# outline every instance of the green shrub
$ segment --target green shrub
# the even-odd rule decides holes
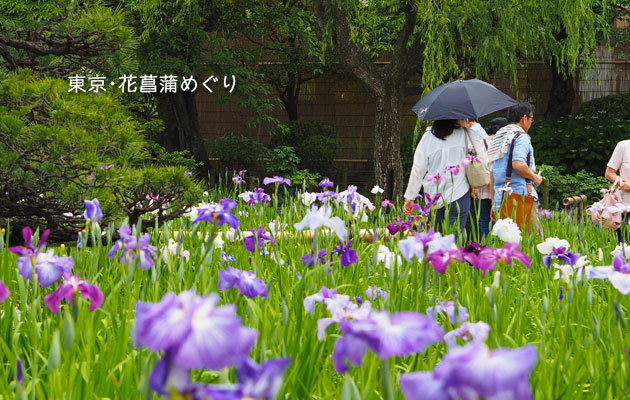
[[[537,163],[561,166],[565,167],[568,174],[576,174],[580,169],[596,175],[603,175],[608,161],[617,143],[630,137],[630,94],[621,96],[610,96],[598,99],[585,103],[574,115],[560,119],[536,122],[530,130]]]
[[[297,167],[300,161],[300,159],[296,156],[294,148],[290,146],[280,146],[269,151],[269,155],[266,164],[267,173],[271,175],[278,175],[284,177],[290,177],[297,173],[298,168]]]
[[[201,188],[186,174],[187,168],[180,166],[145,166],[151,158],[150,147],[139,129],[139,124],[131,118],[127,109],[123,107],[115,93],[68,93],[68,82],[60,79],[44,78],[33,75],[28,71],[6,74],[0,72],[0,182],[0,225],[6,226],[9,220],[15,233],[25,226],[50,228],[52,240],[75,240],[77,231],[83,227],[84,199],[98,198],[104,213],[103,225],[126,216],[133,224],[146,212],[157,211],[160,222],[179,216],[201,196]],[[146,198],[150,192],[157,199],[152,202]]]
[[[210,152],[221,161],[228,170],[236,171],[244,169],[250,170],[261,162],[267,155],[267,149],[260,143],[243,135],[219,137],[211,146]]]
[[[291,176],[292,185],[300,189],[304,183],[306,191],[318,190],[318,184],[320,180],[321,176],[316,173],[312,173],[307,170],[300,170]]]
[[[337,156],[339,143],[334,125],[328,122],[320,121],[292,121],[287,125],[279,125],[275,132],[273,132],[270,147],[273,148],[280,146],[292,146],[295,150],[296,155],[300,160],[299,168],[323,175],[331,175],[334,171],[334,160]]]
[[[602,175],[592,174],[586,171],[582,170],[574,174],[564,174],[564,167],[557,167],[549,165],[539,165],[538,167],[542,172],[542,176],[549,180],[549,206],[552,208],[556,207],[561,209],[562,199],[570,196],[582,194],[588,196],[587,205],[599,200],[602,196],[600,189],[610,187],[610,182]],[[542,201],[542,188],[538,188],[540,198]]]

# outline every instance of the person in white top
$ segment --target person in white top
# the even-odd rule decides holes
[[[470,187],[461,163],[467,156],[469,152],[476,151],[480,158],[485,159],[486,155],[484,146],[475,135],[471,135],[467,150],[466,143],[465,120],[437,120],[423,135],[416,149],[412,168],[407,189],[404,195],[405,200],[404,209],[409,217],[413,211],[413,205],[421,187],[424,187],[424,192],[432,196],[441,193],[441,199],[436,204],[437,210],[435,224],[436,229],[441,231],[444,217],[444,206],[449,204],[449,222],[452,226],[458,219],[460,233],[464,230],[470,206]]]
[[[630,140],[625,140],[618,142],[607,165],[605,176],[610,182],[614,182],[618,179],[617,171],[619,171],[619,175],[621,178],[620,185],[622,202],[626,207],[630,207]],[[619,242],[623,242],[622,230],[618,228],[617,233]]]

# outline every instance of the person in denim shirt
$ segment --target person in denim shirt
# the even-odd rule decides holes
[[[512,173],[510,185],[513,193],[528,195],[526,181],[529,180],[532,184],[532,191],[531,195],[535,197],[535,201],[531,211],[529,229],[535,228],[536,230],[540,230],[540,222],[538,216],[538,206],[537,208],[538,194],[533,186],[539,186],[542,182],[542,177],[534,172],[536,168],[535,165],[534,150],[531,144],[531,138],[527,133],[532,125],[534,117],[534,106],[527,102],[518,102],[520,103],[510,108],[507,115],[508,124],[499,131],[507,130],[514,137],[517,133],[521,133],[515,142],[512,163]],[[497,212],[500,208],[503,195],[499,190],[505,186],[505,182],[509,152],[501,158],[496,160],[493,167],[494,185],[494,211]],[[529,166],[527,163],[529,153]]]

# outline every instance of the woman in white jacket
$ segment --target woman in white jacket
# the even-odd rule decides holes
[[[409,217],[413,211],[413,205],[421,187],[424,187],[424,192],[433,196],[440,192],[441,198],[435,205],[437,209],[435,227],[438,231],[442,231],[442,223],[444,219],[445,207],[449,209],[448,219],[451,226],[459,220],[459,231],[463,233],[467,220],[471,201],[470,188],[464,169],[461,165],[462,161],[473,151],[483,160],[487,159],[485,148],[479,141],[476,134],[470,135],[466,140],[465,120],[437,120],[423,135],[416,149],[412,168],[407,189],[404,195],[405,200],[404,209]]]

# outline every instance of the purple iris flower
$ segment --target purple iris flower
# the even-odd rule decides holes
[[[408,230],[412,227],[412,222],[410,221],[403,221],[402,219],[398,218],[394,218],[394,222],[391,223],[387,225],[387,228],[390,234],[394,235],[399,232],[404,232]]]
[[[318,260],[318,264],[323,265],[327,263],[326,257],[327,253],[327,249],[321,249],[318,253],[317,258],[313,253],[309,253],[305,254],[301,257],[301,262],[302,260],[303,264],[310,268],[315,264],[316,260]]]
[[[260,249],[264,247],[264,244],[268,242],[272,242],[275,247],[276,243],[275,239],[264,231],[264,227],[265,226],[261,225],[256,232],[252,227],[250,230],[253,235],[245,237],[243,240],[245,249],[250,252],[254,252],[256,248]]]
[[[266,400],[272,400],[276,398],[283,384],[283,377],[286,370],[291,361],[288,357],[284,359],[273,359],[266,362],[261,365],[256,364],[253,360],[247,360],[240,365],[237,369],[238,384],[237,384],[196,386],[192,393],[192,399],[233,400],[251,399]]]
[[[404,257],[410,263],[415,256],[419,261],[423,261],[425,254],[430,257],[433,253],[441,250],[449,255],[458,258],[460,254],[451,252],[449,250],[456,250],[454,234],[443,236],[439,233],[431,229],[426,233],[422,233],[414,232],[414,236],[404,240],[399,240],[399,249]],[[438,256],[444,256],[444,253],[438,253],[433,258],[438,264]],[[443,267],[437,266],[441,269]]]
[[[257,337],[257,331],[243,326],[240,319],[236,314],[236,307],[232,305],[218,306],[219,296],[215,293],[205,296],[199,296],[189,290],[178,295],[166,293],[158,303],[136,302],[135,341],[137,346],[147,346],[152,351],[165,351],[172,356],[172,361],[176,366],[187,369],[207,368],[216,370],[239,365],[248,355]]]
[[[273,183],[278,184],[276,185],[285,184],[288,186],[291,186],[291,180],[287,178],[285,178],[278,176],[277,176],[270,177],[265,177],[262,184],[267,185]]]
[[[469,316],[467,308],[460,306],[456,308],[455,303],[450,301],[440,301],[435,307],[431,307],[427,308],[426,314],[431,317],[435,320],[437,320],[437,315],[441,312],[446,314],[451,324],[456,325],[457,323],[461,323],[467,320]]]
[[[580,253],[573,253],[567,250],[565,247],[562,246],[557,248],[555,246],[549,254],[543,257],[544,264],[549,270],[552,257],[553,258],[557,258],[562,260],[562,264],[569,264],[573,267],[580,257]]]
[[[238,206],[236,202],[228,198],[223,198],[219,204],[213,204],[207,207],[201,208],[198,211],[199,213],[197,218],[193,221],[193,225],[201,221],[207,221],[214,225],[220,226],[224,224],[229,224],[233,229],[238,229],[240,224],[239,219],[232,214],[232,209]]]
[[[446,167],[444,171],[445,174],[451,173],[453,175],[458,175],[458,174],[460,170],[460,165],[458,164],[454,165],[451,165]]]
[[[350,248],[351,243],[352,245],[352,240],[348,240],[345,245],[340,239],[339,245],[334,247],[330,255],[330,260],[332,263],[333,256],[337,253],[340,257],[340,261],[342,266],[347,267],[352,264],[355,264],[358,260],[358,258],[356,250]]]
[[[489,325],[482,321],[480,321],[475,323],[465,322],[458,328],[450,331],[444,335],[444,340],[449,348],[457,346],[457,338],[469,341],[476,341],[483,342],[488,336],[490,329]]]
[[[305,309],[310,314],[314,309],[316,302],[325,302],[326,299],[335,299],[338,295],[335,289],[329,289],[325,287],[322,287],[319,292],[304,298],[303,302]]]
[[[463,254],[462,250],[458,248],[446,250],[438,249],[434,251],[427,256],[427,261],[432,265],[435,270],[441,274],[445,273],[446,269],[451,262],[455,260],[464,261]]]
[[[365,292],[367,298],[371,300],[375,300],[379,297],[381,297],[385,300],[387,299],[388,295],[388,293],[382,289],[376,286],[369,286]]]
[[[317,193],[316,198],[317,196],[317,200],[323,203],[327,203],[328,201],[332,199],[336,199],[338,197],[338,193],[333,191],[328,190],[320,193]]]
[[[235,185],[239,185],[242,184],[246,182],[242,177],[237,175],[232,178],[232,180]]]
[[[37,256],[35,264],[35,270],[37,274],[37,278],[41,286],[45,288],[55,283],[66,273],[71,272],[73,265],[73,261],[72,257],[61,257],[54,255],[54,249],[50,249],[46,252],[40,252]],[[32,276],[32,268],[29,268],[28,273],[29,271],[28,277],[20,271],[20,272],[25,279],[30,279]]]
[[[325,178],[319,182],[318,186],[321,188],[332,187],[330,188],[334,187],[334,183],[329,179],[327,178]]]
[[[45,230],[39,240],[38,248],[35,249],[32,241],[33,233],[31,227],[24,227],[22,231],[25,244],[24,246],[13,246],[8,248],[8,250],[20,256],[17,261],[18,269],[21,275],[26,279],[30,279],[32,276],[32,272],[37,256],[44,248],[50,233],[50,230]]]
[[[394,205],[387,199],[386,199],[381,202],[381,206],[384,208],[392,208]]]
[[[469,242],[463,249],[464,254],[465,253],[473,253],[477,255],[485,248],[487,247],[487,245],[483,245],[476,242]]]
[[[4,302],[10,295],[10,292],[8,288],[4,283],[3,281],[0,281],[0,303]]]
[[[475,267],[483,271],[483,277],[488,270],[493,270],[501,259],[507,264],[511,264],[513,258],[524,264],[529,269],[531,265],[531,261],[528,255],[520,251],[520,245],[516,243],[506,243],[504,247],[499,249],[493,248],[483,248],[478,254],[472,253],[463,253],[463,259]]]
[[[280,358],[267,361],[260,365],[250,359],[245,360],[237,369],[238,385],[240,386],[241,396],[239,399],[246,398],[270,400],[275,399],[282,387],[284,374],[286,370],[291,362],[291,358]]]
[[[190,377],[190,371],[186,368],[176,365],[173,361],[173,351],[167,350],[162,358],[155,364],[152,372],[149,378],[149,387],[160,395],[166,395],[175,392],[183,396],[189,395],[195,390],[195,386],[191,384]],[[201,399],[201,397],[192,397],[197,398]]]
[[[627,262],[622,251],[614,257],[612,266],[604,266],[594,267],[589,274],[589,278],[593,279],[608,279],[611,283],[621,294],[626,295],[630,293],[630,266]]]
[[[85,219],[93,221],[100,222],[103,216],[98,199],[94,198],[92,201],[88,200],[84,200],[85,205],[86,209],[83,215]]]
[[[394,356],[405,356],[415,353],[422,353],[427,346],[442,340],[443,336],[443,330],[439,324],[426,315],[410,311],[398,312],[391,315],[386,311],[372,311],[368,317],[360,320],[342,321],[340,325],[343,336],[337,340],[333,353],[333,362],[338,373],[345,373],[350,369],[346,359],[356,365],[360,365],[367,348],[371,349],[382,361]]]
[[[529,379],[531,372],[537,361],[537,352],[535,346],[529,345],[515,349],[499,349],[490,351],[484,343],[474,341],[465,346],[451,348],[433,371],[421,371],[400,375],[400,386],[407,399],[429,399],[437,400],[474,399],[481,398],[496,399],[530,400],[532,395]]]
[[[57,314],[59,313],[60,302],[65,298],[71,306],[72,305],[76,295],[78,294],[90,300],[90,311],[92,312],[102,305],[104,298],[102,293],[96,285],[90,285],[83,279],[69,273],[64,273],[64,283],[60,284],[54,292],[46,296],[45,297],[45,304],[51,311]]]
[[[218,288],[221,290],[228,290],[236,286],[241,294],[247,297],[254,298],[258,296],[264,297],[268,297],[268,289],[264,282],[258,278],[256,276],[252,271],[246,271],[232,268],[228,266],[227,269],[219,270]]]
[[[541,217],[545,218],[546,219],[551,219],[552,217],[551,212],[549,210],[545,209],[540,209],[539,212]]]
[[[125,225],[125,226],[120,227],[118,231],[120,238],[110,250],[108,254],[108,258],[113,258],[116,253],[121,249],[120,262],[125,265],[134,264],[138,259],[140,260],[139,267],[145,270],[150,269],[154,264],[156,257],[156,247],[151,245],[150,244],[150,235],[146,233],[138,239],[133,235],[129,226]]]
[[[232,256],[226,253],[222,252],[220,254],[220,258],[219,262],[220,264],[223,262],[236,261],[236,259]]]

